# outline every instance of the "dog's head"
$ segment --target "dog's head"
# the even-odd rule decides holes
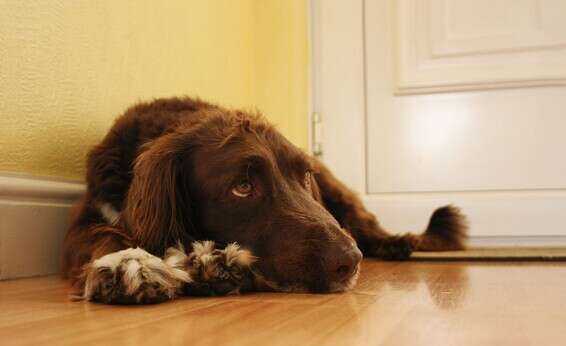
[[[175,130],[148,144],[137,160],[129,193],[127,211],[130,225],[140,246],[158,254],[179,239],[210,239],[222,243],[236,242],[252,251],[258,258],[254,267],[264,284],[280,290],[321,292],[340,291],[348,288],[354,283],[361,258],[361,254],[354,241],[325,208],[316,179],[317,173],[316,162],[288,141],[276,130],[258,116],[237,112],[209,110],[209,114],[189,123],[179,125]]]

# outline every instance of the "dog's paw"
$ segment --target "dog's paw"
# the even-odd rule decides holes
[[[189,253],[184,260],[181,260],[183,252],[178,249],[169,249],[165,261],[188,272],[192,280],[184,285],[184,292],[186,295],[209,296],[214,296],[230,294],[236,294],[250,289],[253,281],[253,275],[250,270],[251,264],[255,261],[255,257],[247,250],[241,249],[238,245],[234,243],[227,246],[223,249],[216,249],[214,241],[204,241],[202,242],[194,242],[192,246],[192,252]],[[184,267],[178,264],[184,262]]]
[[[372,250],[371,255],[385,260],[405,260],[409,258],[413,250],[412,245],[409,239],[401,236],[393,236],[393,237],[386,239],[381,240]]]
[[[112,304],[141,304],[156,303],[173,299],[182,286],[182,284],[191,281],[188,273],[177,267],[170,266],[158,257],[152,255],[140,248],[130,248],[106,255],[89,263],[85,268],[84,277],[85,282],[82,299]]]

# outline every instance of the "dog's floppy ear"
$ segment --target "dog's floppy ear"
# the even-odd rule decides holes
[[[191,134],[186,132],[173,132],[160,137],[146,145],[147,149],[137,157],[133,171],[133,178],[128,192],[126,209],[126,221],[136,244],[148,251],[157,255],[162,255],[167,247],[175,245],[180,241],[185,242],[187,237],[194,231],[191,221],[190,202],[188,194],[187,168],[188,156],[191,149]]]

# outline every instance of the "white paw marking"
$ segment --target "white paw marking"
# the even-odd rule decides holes
[[[149,303],[172,299],[183,284],[191,281],[189,274],[177,266],[172,265],[140,248],[131,248],[112,253],[95,260],[85,268],[86,279],[82,298],[88,300],[94,300],[109,303]],[[169,262],[174,264],[174,260]]]

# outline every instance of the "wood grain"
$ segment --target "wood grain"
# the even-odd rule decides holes
[[[103,345],[126,344],[257,345],[536,345],[563,345],[565,341],[566,311],[566,265],[560,262],[546,263],[520,262],[491,263],[471,262],[414,262],[392,263],[365,260],[359,283],[352,292],[341,294],[314,295],[306,294],[255,294],[216,298],[185,298],[160,305],[125,307],[68,301],[68,284],[57,277],[50,277],[0,282],[0,345],[31,345],[50,344],[65,345],[87,344]]]

